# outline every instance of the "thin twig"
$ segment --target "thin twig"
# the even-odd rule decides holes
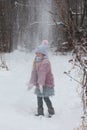
[[[75,81],[79,83],[81,85],[82,85],[79,81],[74,78],[66,72],[63,73],[65,74]]]

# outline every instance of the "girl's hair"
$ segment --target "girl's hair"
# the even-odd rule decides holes
[[[36,62],[34,58],[33,64],[33,68],[35,68],[36,64]]]

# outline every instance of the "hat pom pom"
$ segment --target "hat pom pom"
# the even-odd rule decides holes
[[[42,43],[44,45],[48,45],[48,40],[43,40]]]
[[[45,56],[49,55],[47,54],[48,52],[48,46],[49,48],[48,44],[48,40],[43,40],[41,44],[36,48],[35,53],[38,52],[45,55]]]

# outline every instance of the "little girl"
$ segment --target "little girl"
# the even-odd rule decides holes
[[[47,40],[43,40],[41,45],[40,45],[36,48],[35,55],[36,53],[35,59],[33,65],[33,67],[30,80],[28,88],[29,88],[30,90],[31,86],[36,86],[35,91],[36,96],[37,94],[37,105],[38,107],[36,116],[38,116],[43,115],[44,117],[43,101],[44,100],[46,104],[48,109],[48,114],[49,112],[48,116],[50,117],[55,114],[54,109],[52,105],[52,103],[49,97],[53,95],[54,95],[54,80],[53,75],[51,70],[51,66],[50,62],[48,58],[47,51],[48,46],[48,42]]]

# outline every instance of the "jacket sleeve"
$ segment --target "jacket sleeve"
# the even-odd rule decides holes
[[[35,69],[33,69],[31,73],[31,75],[29,83],[35,85],[36,85],[37,78],[37,74]]]
[[[44,86],[45,85],[46,77],[47,73],[48,73],[50,68],[50,64],[48,63],[43,63],[40,68],[38,72],[38,84]]]

